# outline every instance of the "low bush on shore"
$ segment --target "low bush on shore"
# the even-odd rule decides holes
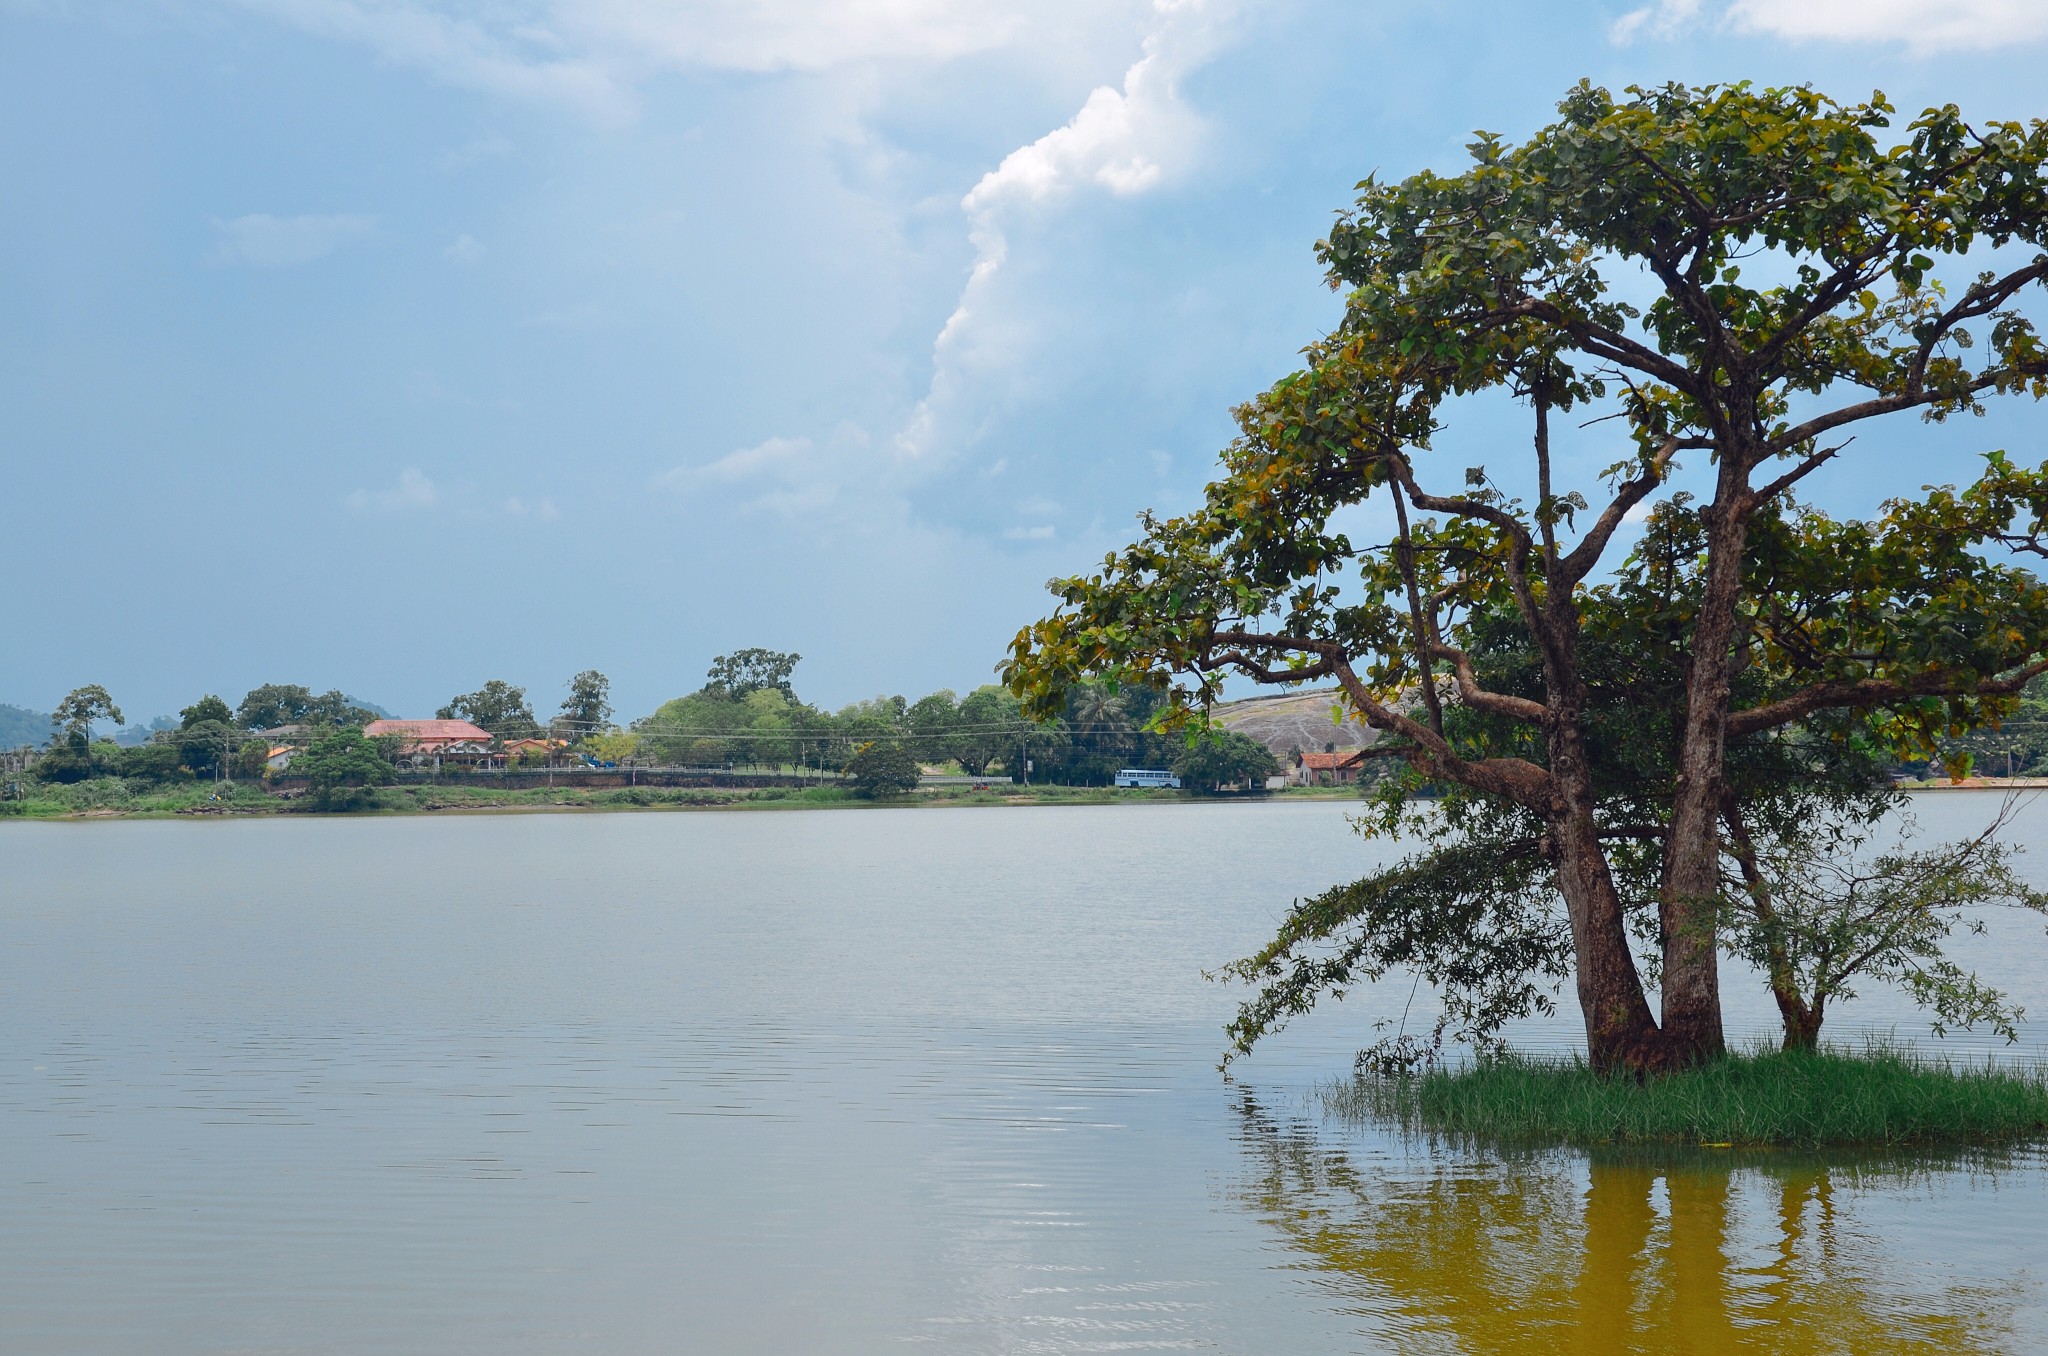
[[[1325,1090],[1325,1104],[1336,1113],[1392,1121],[1411,1131],[1507,1141],[1594,1144],[1703,1144],[1713,1146],[1887,1146],[2010,1142],[2048,1134],[2048,1071],[2036,1066],[1964,1065],[1880,1044],[1856,1053],[1828,1047],[1816,1052],[1760,1051],[1645,1080],[1597,1075],[1581,1059],[1551,1060],[1516,1055],[1496,1056],[1463,1068],[1388,1077],[1362,1076]]]

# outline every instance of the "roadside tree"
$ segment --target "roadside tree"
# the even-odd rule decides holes
[[[950,689],[940,689],[911,704],[906,713],[906,723],[915,744],[917,756],[928,762],[937,763],[957,759],[957,732],[961,717],[958,700]]]
[[[594,669],[580,672],[569,681],[569,696],[561,703],[560,720],[565,727],[562,737],[577,740],[600,734],[610,728],[613,709],[609,701],[609,679],[602,673]]]
[[[640,748],[641,737],[635,733],[613,729],[604,733],[588,736],[582,742],[582,747],[594,758],[602,762],[623,766],[635,758]]]
[[[1308,365],[1238,411],[1240,434],[1202,508],[1180,519],[1143,518],[1146,536],[1094,575],[1057,582],[1060,611],[1019,634],[1004,676],[1038,718],[1058,714],[1082,677],[1178,681],[1175,719],[1197,719],[1229,672],[1280,685],[1330,678],[1417,781],[1461,789],[1472,814],[1534,823],[1529,888],[1563,896],[1573,978],[1595,1067],[1644,1071],[1713,1057],[1723,1048],[1718,976],[1727,756],[1738,742],[1849,713],[1871,713],[1895,748],[1916,748],[2007,714],[2027,681],[2048,668],[2048,587],[1989,550],[2048,554],[2048,474],[1991,454],[1975,484],[1892,501],[1873,522],[1837,521],[1790,501],[1812,473],[1843,455],[1857,426],[1911,412],[1936,421],[2003,395],[2048,395],[2048,356],[2020,305],[2048,280],[2048,123],[1969,126],[1954,108],[1929,109],[1892,140],[1889,104],[1839,105],[1810,90],[1669,86],[1614,96],[1582,83],[1563,100],[1558,121],[1517,147],[1482,133],[1465,174],[1367,183],[1318,251],[1346,305],[1338,330],[1306,349]],[[1629,941],[1625,860],[1646,838],[1614,813],[1599,778],[1591,715],[1601,705],[1670,731],[1670,776],[1654,795],[1654,958],[1663,1011],[1653,1015]],[[1673,535],[1698,542],[1681,576],[1693,586],[1646,615],[1654,570],[1608,610],[1598,596],[1618,531],[1660,495]],[[1480,395],[1515,400],[1527,412],[1527,454],[1467,467],[1451,489],[1432,443]],[[1611,612],[1683,658],[1675,685],[1640,688],[1598,668],[1592,623]],[[1565,480],[1592,452],[1571,430],[1592,425],[1631,449],[1600,484]],[[1366,499],[1385,506],[1392,541],[1357,544],[1332,518]],[[1481,676],[1489,645],[1527,655],[1524,687],[1490,686]],[[1939,259],[1998,265],[1951,287],[1934,276]],[[1702,496],[1689,500],[1671,482],[1697,452]]]
[[[1263,791],[1265,778],[1280,772],[1280,763],[1263,744],[1237,731],[1215,730],[1202,735],[1185,747],[1171,767],[1187,788],[1213,794],[1226,787],[1241,785],[1252,791]]]
[[[977,776],[985,775],[992,764],[1005,761],[1016,755],[1026,725],[1017,698],[997,685],[983,685],[962,699],[952,747],[953,755],[967,774]]]
[[[861,744],[846,761],[845,771],[851,791],[863,799],[882,799],[915,791],[919,783],[920,769],[916,756],[898,740],[884,739]]]

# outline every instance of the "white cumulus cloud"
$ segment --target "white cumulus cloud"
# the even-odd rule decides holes
[[[1180,80],[1212,59],[1223,46],[1232,0],[1154,0],[1155,21],[1137,60],[1126,69],[1120,85],[1096,87],[1068,122],[1010,153],[961,200],[976,256],[959,300],[934,342],[931,385],[897,438],[898,454],[911,461],[954,450],[973,436],[974,420],[960,409],[976,380],[1014,364],[1016,347],[1029,341],[1001,294],[999,279],[1009,256],[1012,223],[1080,193],[1093,191],[1123,198],[1142,194],[1189,170],[1198,157],[1204,122],[1180,95]]]
[[[260,212],[214,223],[218,236],[214,256],[217,262],[264,268],[284,267],[312,262],[374,235],[380,219],[368,214],[343,214],[280,216]]]

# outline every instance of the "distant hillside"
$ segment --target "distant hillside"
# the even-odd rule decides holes
[[[26,745],[40,746],[47,742],[53,730],[54,720],[51,715],[12,705],[0,704],[0,748],[11,749]]]
[[[110,734],[116,744],[127,746],[138,746],[148,743],[156,732],[178,729],[180,721],[176,716],[164,715],[147,722],[131,722],[125,726],[117,727]],[[108,733],[103,725],[95,733],[105,737]]]
[[[1257,740],[1284,761],[1293,751],[1320,752],[1331,746],[1341,750],[1371,746],[1378,733],[1352,718],[1341,724],[1332,723],[1331,711],[1339,691],[1333,687],[1250,698],[1214,707],[1212,715],[1219,724]]]

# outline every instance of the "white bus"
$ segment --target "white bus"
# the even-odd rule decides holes
[[[1160,770],[1126,768],[1118,771],[1114,783],[1116,787],[1181,788],[1181,778],[1168,771]]]

